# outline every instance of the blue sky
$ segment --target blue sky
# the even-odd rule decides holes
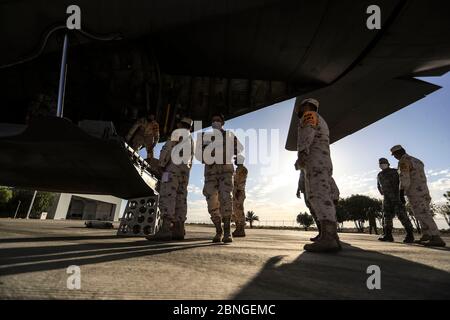
[[[396,167],[397,161],[390,155],[389,148],[396,144],[402,144],[410,154],[424,161],[434,202],[443,201],[442,193],[450,188],[450,73],[442,77],[422,79],[440,85],[442,89],[407,107],[335,143],[331,146],[335,179],[344,197],[353,194],[363,194],[379,197],[376,187],[376,177],[378,170],[378,158],[384,157],[388,158],[392,166]],[[271,155],[275,155],[270,171],[267,166],[262,164],[248,165],[249,172],[245,210],[254,210],[262,221],[284,221],[293,223],[299,211],[307,211],[303,201],[295,197],[298,175],[293,166],[297,153],[286,151],[284,148],[294,101],[289,100],[228,121],[224,124],[226,129],[274,129],[279,131],[276,150],[271,151]],[[206,202],[201,192],[203,185],[203,166],[198,163],[193,166],[190,179],[188,202],[188,222],[210,222],[206,206]],[[158,156],[161,144],[156,149],[156,156]],[[446,226],[441,219],[439,227]]]

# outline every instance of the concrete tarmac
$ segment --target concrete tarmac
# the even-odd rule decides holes
[[[428,248],[418,245],[404,245],[398,235],[395,243],[381,243],[375,235],[345,233],[340,235],[343,245],[343,251],[336,254],[316,254],[304,252],[302,247],[315,232],[257,229],[247,230],[247,238],[236,238],[232,244],[214,244],[210,242],[215,230],[208,226],[187,226],[187,240],[167,242],[150,242],[142,238],[116,237],[116,230],[87,229],[82,221],[20,220],[0,219],[0,299],[7,299],[415,299],[450,298],[450,248]],[[368,290],[367,283],[367,268],[372,265],[380,266],[381,273],[381,289]],[[79,266],[81,273],[81,289],[68,289],[67,284],[68,277],[67,268],[72,265]],[[450,239],[446,236],[445,241],[450,245]]]

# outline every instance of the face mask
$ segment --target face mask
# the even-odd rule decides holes
[[[384,164],[380,164],[380,168],[383,170],[388,168],[389,166],[390,165],[386,164],[382,163]]]
[[[220,130],[222,127],[222,123],[217,121],[216,121],[212,123],[212,128],[215,129]]]

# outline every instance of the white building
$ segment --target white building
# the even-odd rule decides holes
[[[128,201],[113,196],[101,195],[69,194],[62,193],[61,194],[57,194],[52,206],[48,211],[47,219],[65,219],[88,220],[117,221],[122,215]]]

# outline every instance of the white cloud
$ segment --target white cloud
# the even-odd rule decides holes
[[[349,176],[341,175],[337,175],[334,177],[339,188],[340,189],[341,197],[345,197],[349,196],[353,194],[362,194],[367,195],[373,197],[380,197],[379,193],[376,187],[376,182],[378,171],[376,170],[372,170],[370,171],[361,173]]]
[[[440,191],[444,192],[446,191],[450,191],[450,178],[446,177],[442,178],[430,183],[430,190],[436,191]]]
[[[431,169],[427,171],[428,186],[430,191],[431,196],[433,201],[437,203],[445,202],[446,201],[443,195],[446,191],[450,191],[450,168],[445,169]]]

